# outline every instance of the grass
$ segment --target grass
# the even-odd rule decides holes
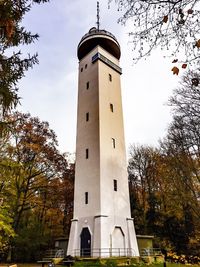
[[[145,266],[152,267],[163,267],[163,263],[155,264],[150,264],[148,265],[144,263],[142,263],[138,264],[128,265],[131,267],[147,267]],[[167,262],[167,267],[182,267],[186,266],[195,267],[200,267],[200,265],[196,264],[194,265],[190,265],[178,263],[171,263]],[[30,264],[26,263],[22,264],[17,264],[17,267],[41,267],[41,264],[35,264],[37,263]],[[82,267],[80,266],[87,267],[91,266],[89,267],[95,266],[93,267],[100,266],[99,263],[97,266],[97,263],[92,264],[91,262],[87,263],[86,262],[82,262],[82,264],[79,263],[77,267]],[[0,262],[0,267],[7,267],[13,264],[1,264]],[[66,265],[56,265],[56,267],[66,267]],[[108,264],[109,266],[110,267],[112,266],[112,264]],[[75,266],[76,267],[76,263]],[[45,266],[47,266],[46,264]],[[120,267],[122,267],[121,265]]]
[[[43,265],[34,263],[33,264],[23,263],[25,264],[20,263],[16,265],[18,266],[16,267],[40,267]],[[15,264],[13,263],[1,264],[0,262],[0,267],[7,267],[13,265]]]

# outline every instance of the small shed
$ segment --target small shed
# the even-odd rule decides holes
[[[55,239],[55,249],[63,249],[64,251],[64,255],[66,255],[67,251],[68,242],[68,238],[60,237],[62,238],[59,238]]]
[[[138,235],[136,236],[137,238],[138,246],[140,254],[140,255],[144,253],[145,250],[147,250],[151,251],[153,248],[153,242],[154,236],[146,235]]]

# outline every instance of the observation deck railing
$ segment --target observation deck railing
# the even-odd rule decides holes
[[[82,43],[83,40],[90,36],[97,35],[105,35],[109,36],[115,40],[118,45],[119,45],[119,44],[115,36],[111,33],[105,30],[102,30],[94,29],[90,31],[84,35],[81,39],[79,44]]]

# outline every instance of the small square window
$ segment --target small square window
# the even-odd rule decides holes
[[[112,145],[114,149],[116,146],[116,141],[113,137],[112,140]]]
[[[109,81],[112,81],[112,76],[113,75],[109,74]]]
[[[85,204],[88,204],[88,192],[85,192]]]
[[[86,85],[86,89],[89,89],[89,82],[87,82]]]
[[[113,181],[114,191],[117,191],[117,180],[114,179]]]
[[[89,157],[89,149],[87,147],[86,152],[86,159],[90,158]]]
[[[114,112],[113,104],[111,102],[110,104],[110,108],[111,112]]]
[[[86,115],[86,121],[89,121],[89,112],[87,112]]]
[[[83,68],[81,68],[81,72],[83,72]]]
[[[87,64],[85,64],[85,69],[87,69]]]

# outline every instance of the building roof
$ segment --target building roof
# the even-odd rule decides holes
[[[154,239],[154,236],[148,235],[136,235],[137,238],[142,239]]]

